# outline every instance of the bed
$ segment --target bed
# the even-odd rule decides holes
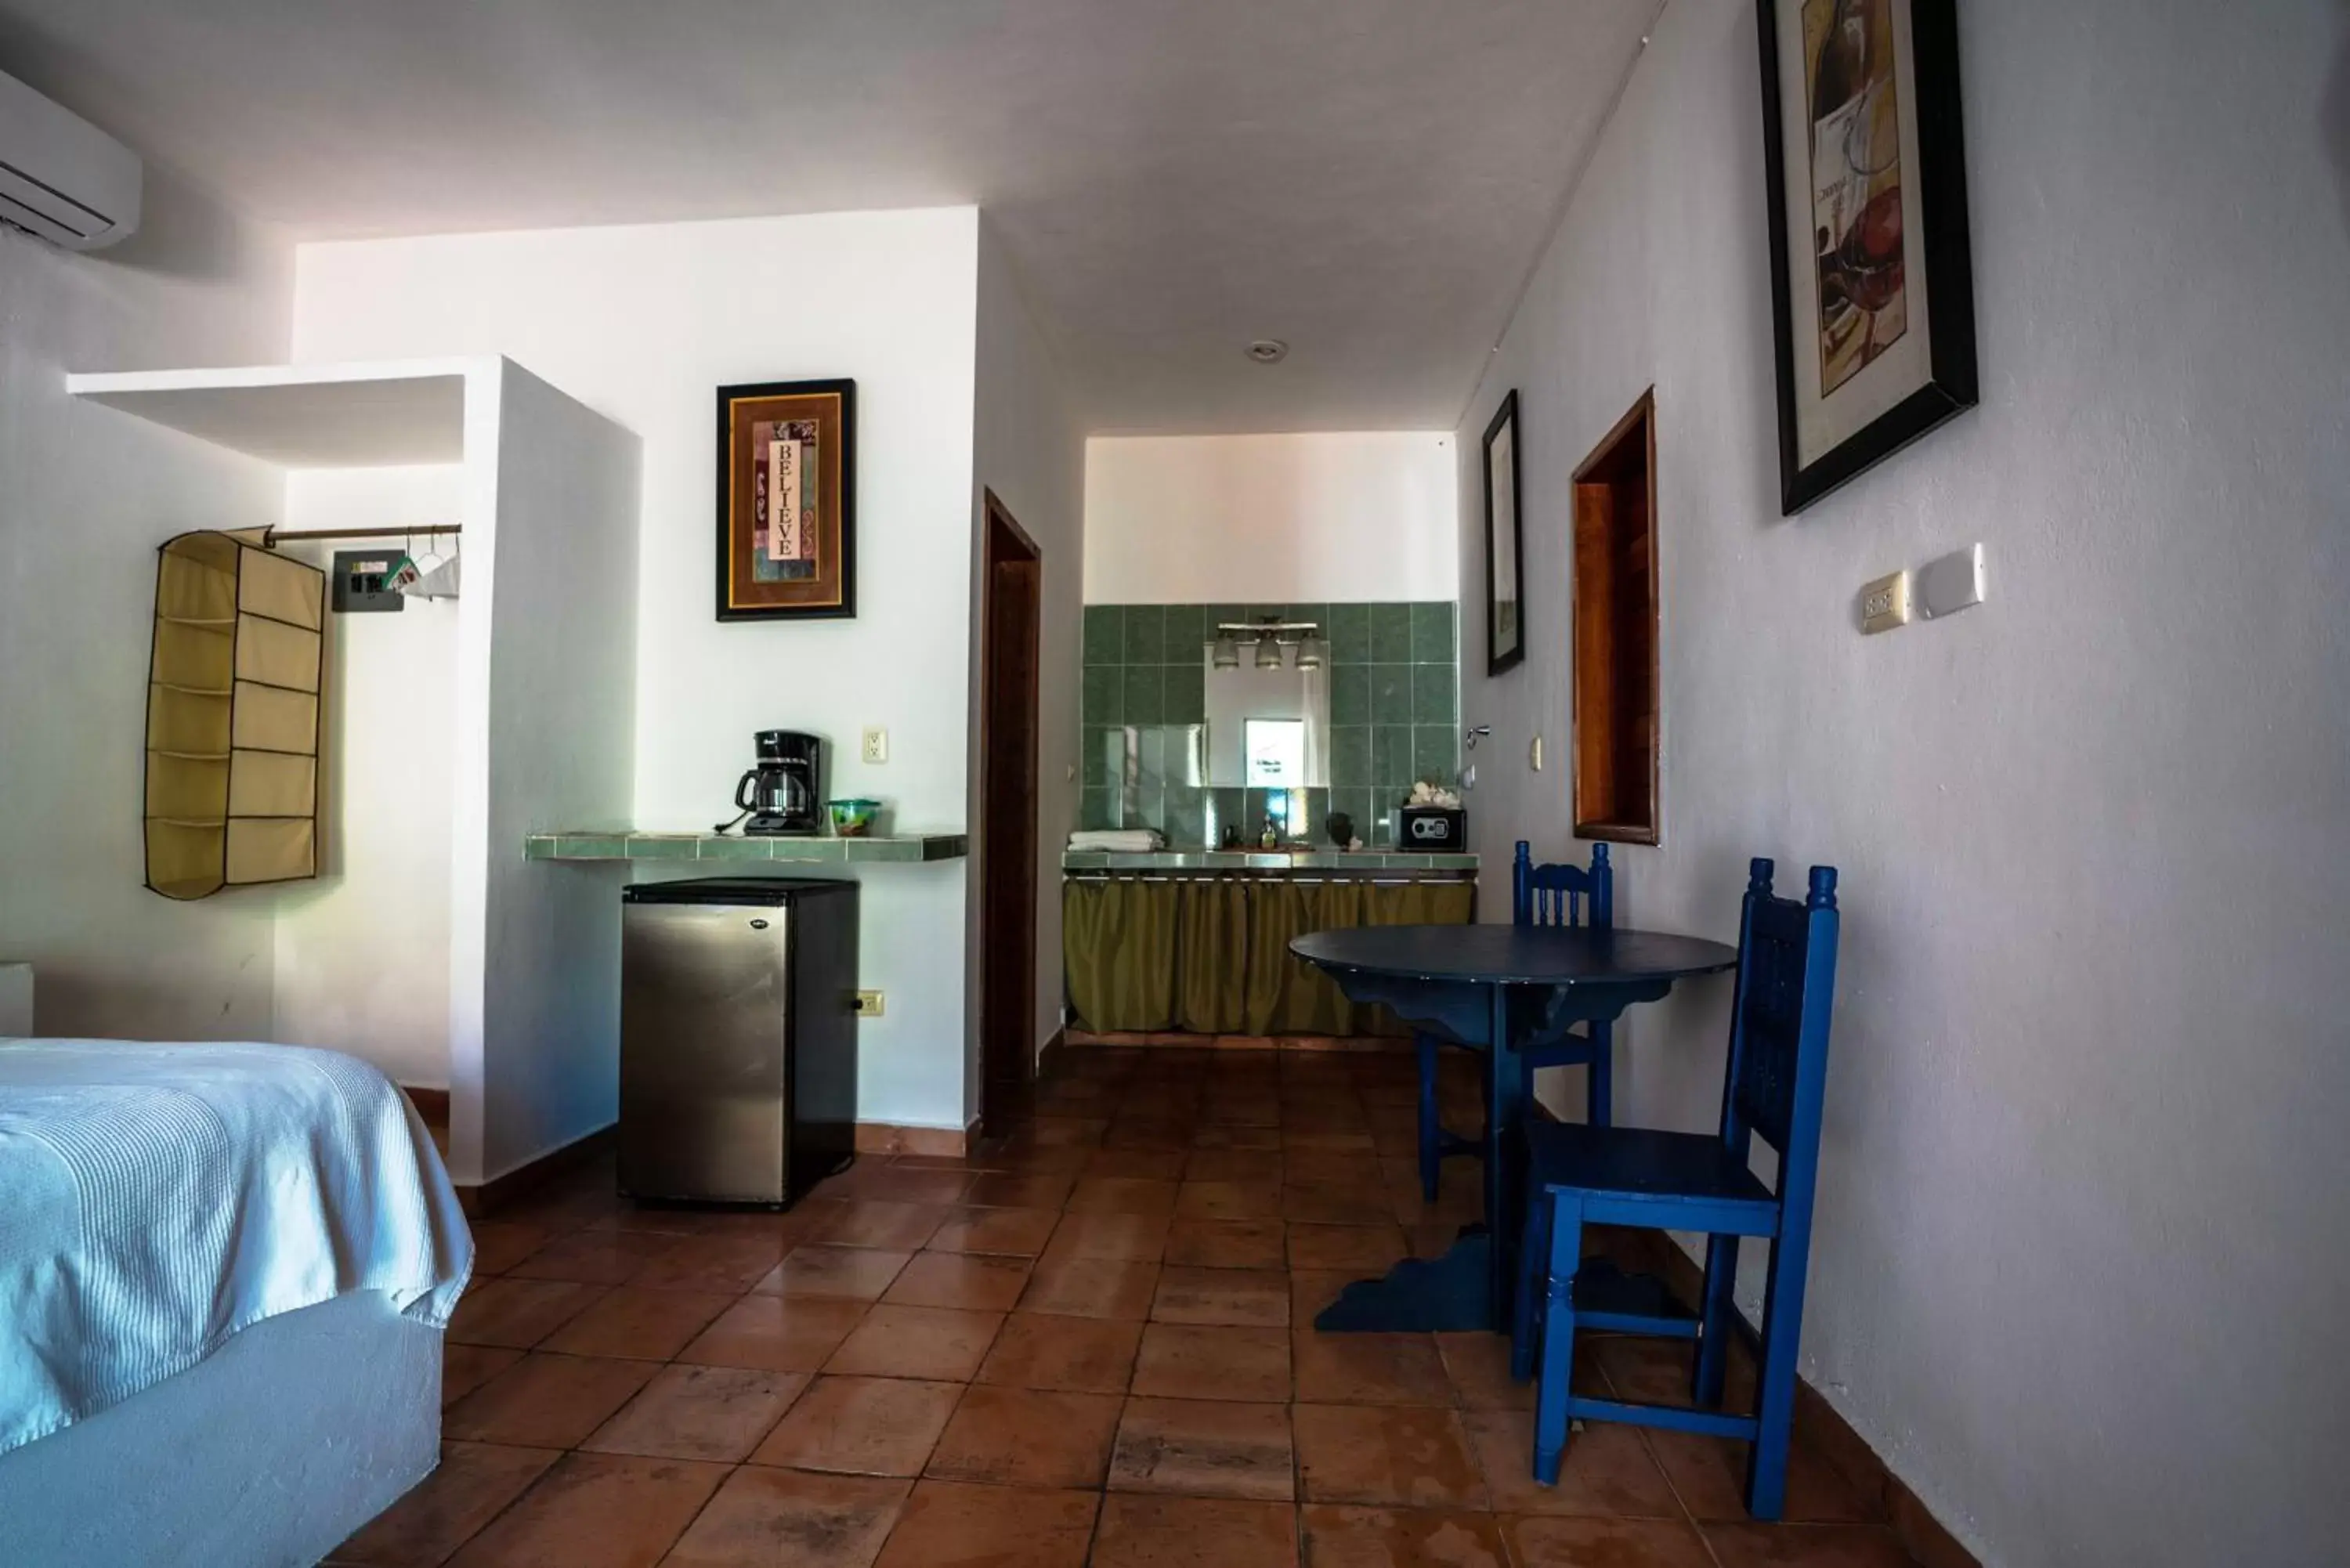
[[[472,1266],[471,1241],[440,1158],[404,1096],[371,1066],[334,1052],[263,1044],[0,1039],[0,1564],[197,1566],[311,1564],[430,1471],[437,1461],[442,1333]]]

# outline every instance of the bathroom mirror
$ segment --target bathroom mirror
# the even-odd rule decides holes
[[[1243,646],[1239,668],[1217,669],[1214,643],[1203,644],[1201,655],[1205,673],[1205,710],[1209,783],[1213,787],[1303,788],[1329,786],[1329,651],[1327,642],[1314,640],[1284,646],[1278,667],[1259,668],[1252,647]]]

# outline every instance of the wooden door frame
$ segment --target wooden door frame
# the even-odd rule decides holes
[[[999,1134],[1007,1111],[1003,1087],[1032,1080],[1035,1068],[1037,864],[1044,552],[991,489],[983,488],[978,716],[979,804],[976,846],[980,878],[980,1116],[983,1135]],[[993,753],[999,647],[994,601],[999,571],[1024,566],[1033,568],[1035,605],[1027,682],[1015,697],[1028,709],[1028,744],[1016,773],[1013,794],[1025,805],[1023,832],[1014,832],[1011,845],[997,844]],[[1015,899],[1026,911],[1024,929],[1004,932],[990,917],[1001,877],[1012,877]],[[1009,1007],[1017,1022],[1016,1049],[1005,1043],[1000,1012]],[[1006,959],[1017,959],[1013,975],[998,974]]]

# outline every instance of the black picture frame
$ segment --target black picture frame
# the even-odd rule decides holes
[[[1783,515],[1793,515],[1980,400],[1955,0],[1891,0],[1908,11],[1915,94],[1916,156],[1921,232],[1915,255],[1923,262],[1929,292],[1928,374],[1914,391],[1807,464],[1801,460],[1788,211],[1779,16],[1782,6],[1800,5],[1801,0],[1756,0],[1762,80]]]
[[[740,384],[718,387],[715,397],[715,618],[721,622],[801,619],[854,618],[856,615],[857,555],[856,491],[858,436],[856,382],[852,378]],[[836,410],[837,491],[833,510],[838,518],[837,596],[821,603],[750,603],[734,580],[735,556],[742,544],[738,507],[737,405],[779,400],[807,400],[819,415],[824,401],[830,400]]]
[[[1485,597],[1489,677],[1497,676],[1523,661],[1526,638],[1525,584],[1523,552],[1522,453],[1518,425],[1518,391],[1513,389],[1505,395],[1484,432],[1481,447],[1481,469],[1483,495],[1485,545]],[[1507,541],[1497,535],[1493,463],[1494,443],[1505,430],[1509,432],[1508,514]],[[1515,589],[1509,628],[1515,636],[1510,647],[1503,646],[1503,621],[1498,595],[1496,563],[1505,546],[1511,566],[1511,580]]]

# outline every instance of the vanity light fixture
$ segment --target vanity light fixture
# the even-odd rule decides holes
[[[1276,637],[1268,634],[1258,640],[1254,660],[1256,669],[1269,670],[1282,669],[1284,662],[1282,646]]]
[[[1241,667],[1238,642],[1228,634],[1221,634],[1215,639],[1212,658],[1212,667],[1221,670],[1235,670]]]
[[[1301,641],[1297,646],[1295,663],[1297,669],[1304,670],[1319,670],[1325,661],[1315,644],[1309,641]]]

